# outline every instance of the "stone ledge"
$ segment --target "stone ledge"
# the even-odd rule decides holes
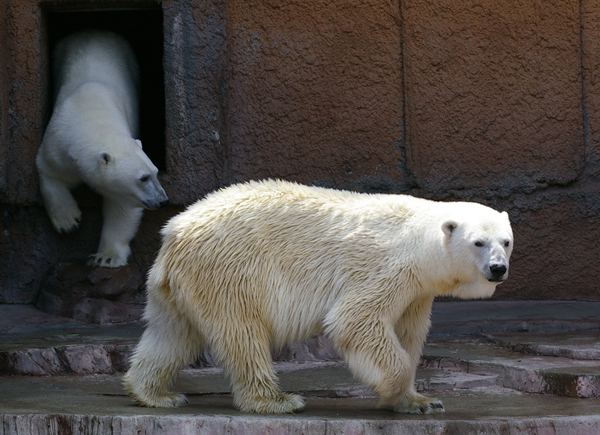
[[[423,355],[423,366],[430,368],[482,375],[494,375],[498,377],[498,386],[528,393],[540,393],[579,398],[600,398],[600,361],[590,360],[576,360],[559,357],[535,356],[501,348],[475,339],[465,339],[460,341],[450,342],[434,342],[426,345]]]
[[[522,334],[494,334],[484,336],[487,340],[503,347],[519,352],[537,355],[560,357],[583,360],[600,360],[600,330],[595,334],[578,331],[576,332],[565,332],[558,334],[554,333]]]
[[[44,312],[74,319],[82,322],[94,324],[109,324],[139,321],[143,313],[144,301],[143,289],[144,277],[140,270],[131,266],[127,266],[115,269],[90,267],[73,263],[61,262],[51,269],[44,280],[39,294],[36,301],[36,307]]]
[[[50,435],[66,433],[79,434],[87,433],[121,435],[140,433],[146,435],[185,434],[208,435],[222,434],[233,435],[262,435],[268,433],[298,435],[340,435],[353,434],[370,435],[391,434],[503,434],[507,433],[524,435],[531,434],[550,433],[554,435],[592,435],[600,433],[600,416],[573,417],[523,418],[476,420],[409,420],[312,418],[299,416],[295,418],[239,416],[234,417],[219,415],[198,417],[192,416],[109,416],[58,414],[49,414],[16,415],[6,414],[0,421],[4,429],[1,435]]]
[[[189,405],[181,408],[153,409],[134,406],[132,400],[123,393],[120,377],[107,375],[76,377],[6,377],[0,385],[0,435],[52,435],[64,433],[82,434],[87,433],[122,435],[134,433],[154,434],[262,434],[267,433],[309,435],[332,435],[354,433],[366,435],[387,433],[392,434],[434,433],[439,434],[497,434],[506,433],[519,434],[590,435],[600,433],[599,400],[586,400],[537,394],[526,394],[496,387],[472,388],[465,390],[435,392],[436,396],[443,400],[446,410],[444,414],[425,416],[398,414],[377,408],[377,399],[373,397],[323,397],[322,391],[342,392],[357,384],[338,363],[326,367],[309,364],[289,365],[284,371],[278,370],[285,390],[307,392],[307,405],[305,411],[291,415],[259,415],[242,413],[234,409],[224,377],[217,370],[209,369],[201,376],[184,373],[172,389],[188,393]]]

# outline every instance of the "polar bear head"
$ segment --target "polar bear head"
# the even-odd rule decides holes
[[[500,213],[488,207],[474,203],[458,203],[457,211],[443,222],[442,228],[444,240],[450,260],[449,266],[453,272],[455,281],[460,282],[452,291],[453,296],[469,299],[490,297],[497,286],[508,278],[509,262],[513,247],[513,234],[507,212]]]
[[[97,159],[100,176],[98,182],[93,185],[101,194],[120,202],[124,202],[136,207],[142,207],[153,211],[165,205],[169,202],[167,195],[157,179],[158,170],[142,149],[141,141],[128,138],[123,140],[121,144],[111,150],[104,150],[99,153]]]

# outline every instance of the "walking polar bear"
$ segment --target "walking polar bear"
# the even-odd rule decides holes
[[[58,232],[70,232],[78,227],[82,214],[69,190],[84,182],[103,196],[103,225],[98,252],[90,257],[87,265],[109,267],[126,266],[130,250],[129,243],[136,233],[144,209],[156,210],[168,203],[168,199],[157,178],[158,170],[143,151],[141,142],[135,139],[138,133],[138,68],[132,49],[123,38],[113,33],[91,31],[70,35],[58,44],[54,54],[54,80],[57,91],[52,115],[37,156],[41,192],[45,206],[54,227]]]
[[[380,395],[380,405],[400,412],[422,414],[444,412],[440,400],[419,395],[414,388],[415,373],[430,324],[430,313],[434,297],[487,298],[507,278],[513,238],[508,215],[479,204],[464,202],[436,202],[403,195],[363,194],[306,186],[280,181],[263,181],[237,185],[213,193],[170,220],[162,231],[163,245],[148,276],[146,317],[147,327],[132,357],[132,365],[125,377],[126,390],[140,404],[152,407],[172,407],[186,404],[186,397],[166,391],[180,368],[194,360],[205,345],[209,347],[230,378],[235,404],[240,410],[263,413],[289,413],[304,407],[302,397],[280,391],[269,350],[324,332],[329,336],[354,375]]]

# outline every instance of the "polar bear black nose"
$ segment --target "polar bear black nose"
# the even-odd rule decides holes
[[[165,200],[160,202],[160,206],[161,208],[169,204],[170,200],[169,202],[169,199]]]
[[[507,269],[505,265],[501,264],[492,264],[494,265],[490,265],[490,271],[494,277],[495,278],[500,278],[506,273]]]

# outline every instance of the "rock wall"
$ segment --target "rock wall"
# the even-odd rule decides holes
[[[228,151],[228,181],[240,181],[252,178],[282,177],[308,183],[361,188],[360,184],[386,183],[386,189],[403,186],[401,143],[403,136],[402,47],[399,9],[379,0],[330,2],[326,0],[307,2],[266,2],[262,0],[227,1],[228,64],[227,117],[225,134]]]
[[[61,25],[68,25],[70,12],[155,10],[162,15],[162,28],[139,28],[139,32],[163,32],[165,99],[165,131],[163,184],[173,203],[169,209],[147,213],[133,245],[132,264],[147,271],[159,246],[158,228],[171,216],[210,191],[235,182],[270,177],[368,192],[408,193],[433,199],[478,201],[511,213],[517,242],[509,281],[498,288],[496,299],[600,299],[598,258],[600,233],[600,83],[600,6],[594,0],[528,0],[521,2],[418,0],[391,2],[380,0],[302,1],[260,0],[127,0],[57,0],[51,3],[38,0],[0,0],[0,102],[0,302],[32,303],[48,270],[61,261],[83,261],[97,246],[101,221],[98,198],[84,190],[78,194],[85,214],[81,230],[71,235],[54,234],[41,203],[34,160],[51,107],[48,65],[52,24],[60,14]],[[126,21],[135,32],[137,20]]]

